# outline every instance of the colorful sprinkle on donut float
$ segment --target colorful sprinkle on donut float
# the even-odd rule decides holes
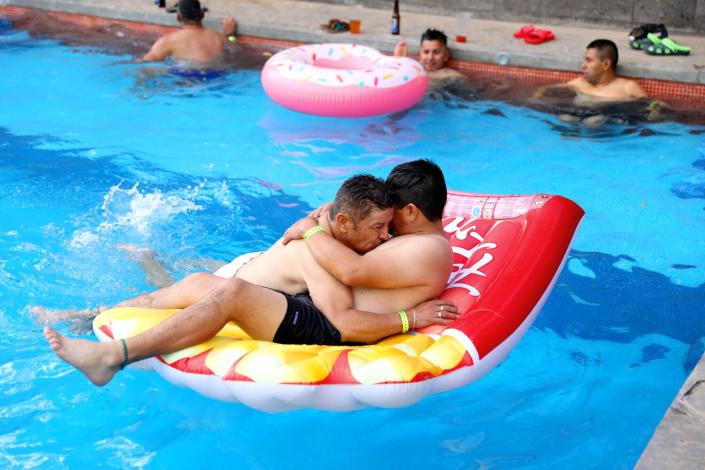
[[[261,80],[265,91],[272,100],[285,107],[303,113],[335,117],[363,117],[397,112],[411,107],[422,98],[428,85],[428,77],[422,66],[412,58],[387,56],[372,48],[355,44],[342,44],[331,43],[303,45],[284,50],[269,58],[262,71]]]
[[[473,194],[450,191],[443,218],[444,230],[454,250],[454,268],[442,297],[455,301],[462,316],[446,327],[439,326],[392,336],[375,344],[360,346],[291,345],[254,340],[235,324],[229,323],[212,339],[189,348],[130,364],[131,368],[152,369],[172,383],[188,387],[214,399],[243,403],[253,408],[273,412],[304,408],[344,411],[369,407],[401,407],[410,405],[430,395],[461,387],[482,377],[504,360],[529,328],[546,301],[567,258],[570,245],[584,212],[577,204],[563,197],[545,194],[514,196]],[[95,318],[93,328],[99,340],[108,341],[135,336],[174,315],[178,311],[125,307],[106,310]],[[232,262],[234,268],[247,260],[244,255]]]

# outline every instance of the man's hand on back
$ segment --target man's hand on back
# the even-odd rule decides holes
[[[332,203],[323,203],[323,204],[309,213],[308,216],[313,218],[318,219],[324,214],[328,214],[330,210],[333,205]]]

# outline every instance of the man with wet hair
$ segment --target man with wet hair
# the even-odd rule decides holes
[[[443,87],[451,83],[468,80],[466,76],[454,69],[445,66],[450,57],[450,51],[447,45],[447,36],[440,30],[429,28],[421,36],[419,52],[419,61],[426,71],[429,77],[429,90],[433,91]],[[399,57],[407,56],[408,50],[405,40],[401,40],[396,46],[394,50],[394,56]]]
[[[199,63],[205,63],[212,62],[221,57],[227,37],[235,33],[236,29],[236,22],[234,18],[230,17],[222,20],[222,33],[218,33],[203,26],[202,21],[205,15],[205,10],[198,0],[179,0],[177,8],[177,21],[182,25],[178,31],[165,35],[156,41],[148,53],[143,56],[138,62],[161,61],[171,57],[177,60]]]
[[[457,308],[452,302],[434,299],[445,287],[452,268],[452,249],[442,230],[441,214],[447,197],[442,171],[432,162],[420,160],[400,165],[393,170],[385,183],[388,190],[412,183],[413,188],[393,195],[394,210],[390,201],[360,204],[349,212],[368,213],[362,220],[341,212],[303,218],[292,227],[286,244],[280,241],[264,253],[243,266],[233,279],[224,279],[203,273],[192,275],[174,286],[140,298],[128,304],[158,308],[186,308],[152,329],[127,339],[105,343],[65,337],[51,328],[45,328],[45,337],[56,354],[80,370],[96,385],[105,385],[126,364],[198,344],[212,337],[229,321],[234,321],[253,338],[284,343],[339,344],[349,342],[370,343],[395,333],[434,324],[447,325],[458,317]],[[353,178],[363,184],[352,191],[367,197],[386,194],[378,179],[365,175]],[[396,237],[376,249],[371,249],[388,239],[388,224],[394,219]],[[289,241],[298,233],[304,240]],[[295,294],[307,290],[310,298]],[[426,198],[436,199],[427,204]]]

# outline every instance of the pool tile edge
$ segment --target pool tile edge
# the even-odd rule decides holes
[[[661,421],[634,469],[641,470],[660,470],[666,468],[670,470],[683,470],[705,467],[705,355],[700,360],[683,385]]]

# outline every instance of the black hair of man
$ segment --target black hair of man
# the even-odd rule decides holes
[[[204,11],[199,0],[179,0],[178,5],[178,13],[181,20],[186,23],[200,23],[204,17]]]
[[[446,34],[439,30],[431,28],[429,28],[422,34],[421,38],[421,42],[426,41],[439,41],[445,46],[447,46],[447,38]]]
[[[342,184],[337,193],[334,201],[329,213],[329,218],[333,219],[335,215],[342,212],[348,214],[353,223],[353,227],[356,227],[358,223],[367,217],[373,209],[383,210],[393,207],[393,203],[386,189],[385,182],[380,178],[367,174],[362,174],[350,177]]]
[[[610,58],[612,70],[616,70],[617,65],[618,61],[618,50],[616,45],[613,41],[606,39],[597,39],[590,42],[586,49],[597,49],[600,60],[603,61]]]
[[[396,208],[400,209],[411,203],[418,207],[425,217],[431,222],[441,220],[447,197],[447,189],[443,173],[439,166],[427,159],[422,159],[400,164],[393,168],[386,180],[387,190],[390,194]]]

